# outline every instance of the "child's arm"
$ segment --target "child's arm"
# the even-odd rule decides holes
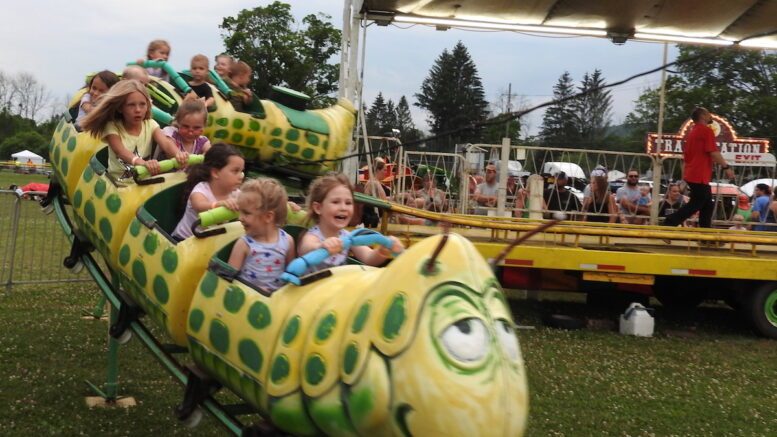
[[[153,175],[160,173],[160,168],[158,162],[155,160],[151,160],[147,161],[135,155],[124,146],[119,135],[113,134],[107,134],[104,138],[115,155],[124,162],[130,165],[142,165],[146,166],[150,174]]]
[[[202,149],[202,154],[205,154],[211,147],[212,146],[209,140],[208,140],[203,144]]]
[[[246,105],[251,103],[253,99],[253,96],[251,90],[247,88],[241,88],[241,89],[243,96],[242,95],[243,100]]]
[[[206,108],[208,108],[215,104],[215,99],[211,96],[204,99],[204,104]]]
[[[241,270],[244,262],[248,253],[248,246],[244,240],[240,237],[235,243],[232,249],[228,262],[228,264],[237,270]]]
[[[343,247],[340,238],[334,237],[327,238],[322,243],[316,236],[309,233],[306,233],[303,237],[300,243],[299,256],[304,255],[312,251],[322,247],[326,249],[332,256],[342,251]]]
[[[168,157],[174,157],[182,167],[188,163],[188,153],[184,151],[180,151],[173,140],[165,134],[161,129],[157,127],[154,130],[152,134],[154,140],[162,149]]]
[[[85,93],[81,100],[80,107],[87,114],[92,111],[92,109],[96,106],[96,102],[93,102],[89,93]]]
[[[285,261],[286,265],[287,265],[296,258],[295,242],[292,236],[287,234],[287,240],[289,249],[286,254],[286,259]]]
[[[351,250],[356,258],[365,264],[375,266],[382,264],[392,253],[399,253],[403,251],[404,247],[400,241],[396,237],[390,236],[388,237],[392,242],[392,248],[389,250],[382,246],[377,249],[372,249],[366,246],[361,246],[353,247]]]

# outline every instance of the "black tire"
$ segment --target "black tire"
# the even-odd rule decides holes
[[[584,328],[586,324],[584,319],[558,314],[551,314],[543,317],[543,322],[547,327],[569,330],[578,330]]]
[[[741,310],[756,332],[765,337],[777,339],[777,282],[768,282],[749,293],[744,298]]]

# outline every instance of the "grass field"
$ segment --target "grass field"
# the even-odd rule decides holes
[[[707,306],[681,318],[658,312],[657,335],[653,338],[622,337],[601,323],[597,329],[566,331],[543,328],[539,320],[544,312],[559,312],[600,320],[614,320],[614,313],[585,306],[577,297],[560,296],[553,301],[512,301],[519,324],[536,326],[519,332],[529,377],[531,401],[528,436],[565,435],[776,435],[777,376],[777,342],[757,338],[739,321],[734,312],[719,306]],[[193,432],[176,423],[171,411],[184,392],[135,340],[120,350],[120,392],[134,396],[139,405],[128,410],[88,409],[83,398],[90,394],[83,380],[88,379],[98,384],[104,378],[107,322],[80,320],[80,311],[95,305],[97,293],[92,284],[54,287],[20,287],[0,297],[0,391],[0,435],[26,435],[34,432],[55,435],[99,434],[116,435],[184,434],[219,435],[225,433],[210,416]]]
[[[8,189],[9,185],[14,184],[21,186],[31,182],[48,183],[49,180],[47,176],[42,174],[24,174],[6,170],[0,170],[0,189]]]
[[[615,320],[621,309],[610,310],[586,306],[580,294],[555,293],[543,295],[543,301],[511,300],[517,323],[531,328],[518,331],[528,374],[531,401],[528,436],[645,435],[721,435],[766,436],[777,435],[777,342],[756,337],[735,313],[722,305],[708,304],[682,316],[657,309],[655,338],[621,337],[615,330]],[[184,392],[137,341],[132,341],[120,350],[120,393],[133,396],[139,405],[130,409],[89,409],[83,400],[90,394],[84,379],[102,385],[106,371],[107,321],[81,320],[81,311],[93,307],[99,294],[91,282],[76,284],[15,286],[8,294],[0,288],[0,436],[105,434],[110,435],[224,435],[222,428],[210,416],[194,431],[182,427],[173,417],[172,411]],[[593,322],[588,330],[568,331],[544,328],[541,316],[551,313],[571,314]],[[0,186],[25,181],[31,176],[0,173]],[[57,249],[50,270],[57,275],[65,270],[58,267],[64,249]],[[25,237],[21,244],[30,244],[35,240]]]

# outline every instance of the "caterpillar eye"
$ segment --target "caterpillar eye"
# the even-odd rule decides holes
[[[515,331],[508,320],[501,319],[496,321],[495,326],[496,335],[500,343],[511,360],[516,360],[520,357],[519,343]]]
[[[489,342],[487,329],[482,320],[475,318],[467,318],[455,322],[446,327],[440,336],[441,342],[446,351],[454,358],[460,361],[467,362],[474,362],[483,358],[486,354]]]

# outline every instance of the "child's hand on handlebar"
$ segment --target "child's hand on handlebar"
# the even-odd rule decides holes
[[[329,237],[323,241],[321,247],[326,249],[330,255],[335,255],[343,250],[343,243],[341,239],[337,237]]]
[[[189,153],[185,151],[181,151],[179,150],[174,157],[182,169],[188,165]]]
[[[160,173],[161,169],[158,161],[153,159],[151,160],[146,160],[140,159],[136,161],[136,165],[141,165],[146,167],[150,175],[155,175]]]

